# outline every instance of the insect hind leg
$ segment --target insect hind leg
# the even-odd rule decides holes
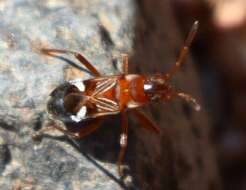
[[[118,162],[117,163],[119,176],[123,177],[124,173],[123,174],[122,162],[125,156],[126,148],[127,148],[128,138],[128,120],[126,111],[124,110],[121,114],[121,124],[122,132],[120,136],[120,150],[118,158]]]

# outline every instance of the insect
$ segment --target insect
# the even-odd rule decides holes
[[[121,147],[118,158],[118,166],[119,176],[123,175],[121,166],[126,150],[128,139],[128,113],[133,114],[140,124],[140,126],[145,128],[155,133],[160,133],[160,129],[138,109],[151,102],[158,102],[169,101],[175,98],[179,98],[183,99],[189,103],[198,111],[200,107],[196,100],[189,95],[182,92],[178,92],[170,85],[170,81],[179,69],[187,55],[190,46],[198,30],[198,20],[193,25],[184,44],[176,63],[167,74],[142,75],[138,74],[128,74],[128,56],[125,54],[122,55],[123,67],[123,71],[121,74],[110,76],[102,76],[99,72],[84,56],[79,53],[67,50],[51,49],[41,49],[42,53],[47,55],[54,56],[57,54],[71,54],[94,75],[94,78],[86,80],[78,79],[66,82],[55,89],[50,95],[47,105],[47,110],[51,118],[55,120],[59,120],[63,122],[73,122],[78,123],[87,120],[93,119],[93,124],[90,126],[83,127],[76,133],[57,125],[53,127],[72,137],[78,139],[90,134],[95,131],[106,116],[117,114],[121,114],[121,127],[122,131],[120,136],[119,143]]]

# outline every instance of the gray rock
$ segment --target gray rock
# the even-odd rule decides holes
[[[0,41],[0,79],[1,83],[0,88],[1,99],[0,104],[0,133],[7,143],[0,145],[1,156],[0,161],[0,189],[22,188],[39,189],[120,189],[122,183],[118,181],[118,176],[115,165],[105,160],[98,163],[86,153],[83,155],[72,141],[67,142],[66,138],[59,139],[43,138],[41,142],[34,142],[31,136],[35,129],[44,127],[47,116],[45,111],[46,101],[52,89],[65,80],[64,72],[69,74],[74,68],[61,59],[48,58],[39,54],[35,51],[39,46],[73,50],[81,52],[104,74],[119,73],[118,62],[115,62],[122,52],[131,52],[132,44],[134,6],[132,1],[84,1],[55,1],[51,0],[43,1],[5,1],[1,2]],[[95,144],[95,149],[101,149],[101,153],[106,155],[108,150],[104,149],[100,144]],[[81,77],[86,78],[90,77],[90,73],[82,72]],[[71,56],[66,58],[76,62]],[[99,165],[103,169],[98,169],[97,165],[93,161]],[[105,169],[108,175],[103,174]],[[7,157],[11,154],[11,160]],[[113,62],[117,64],[115,68]]]

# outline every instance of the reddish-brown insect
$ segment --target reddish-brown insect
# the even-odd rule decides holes
[[[122,175],[121,164],[126,150],[128,134],[128,123],[127,114],[132,113],[139,122],[141,126],[155,133],[159,133],[160,129],[156,126],[141,112],[137,109],[151,102],[162,101],[169,101],[174,98],[180,98],[192,104],[196,110],[199,110],[200,108],[195,99],[189,95],[175,90],[169,83],[170,80],[179,69],[185,58],[188,52],[189,47],[198,29],[198,21],[194,22],[194,23],[175,64],[169,73],[165,74],[157,74],[145,76],[138,74],[128,74],[128,56],[123,54],[123,73],[118,75],[108,76],[102,76],[93,65],[92,65],[79,53],[71,51],[54,49],[41,49],[41,52],[47,55],[53,56],[58,53],[65,54],[73,54],[94,76],[94,78],[87,80],[78,79],[71,81],[69,81],[59,86],[50,94],[50,98],[47,104],[47,109],[51,118],[60,120],[64,122],[80,122],[89,119],[94,119],[94,122],[92,126],[82,127],[79,132],[74,133],[57,125],[53,127],[74,138],[82,138],[87,135],[88,135],[97,129],[105,116],[116,114],[121,114],[121,124],[122,132],[120,138],[120,142],[121,149],[119,154],[118,163],[119,174]]]

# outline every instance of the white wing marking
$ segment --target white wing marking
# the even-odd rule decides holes
[[[83,82],[83,80],[79,79],[75,80],[70,81],[71,84],[75,86],[82,92],[86,91],[85,90],[85,86]]]
[[[78,122],[79,122],[86,116],[87,110],[86,106],[82,106],[80,110],[78,111],[76,115],[72,115],[71,118],[73,121]]]

